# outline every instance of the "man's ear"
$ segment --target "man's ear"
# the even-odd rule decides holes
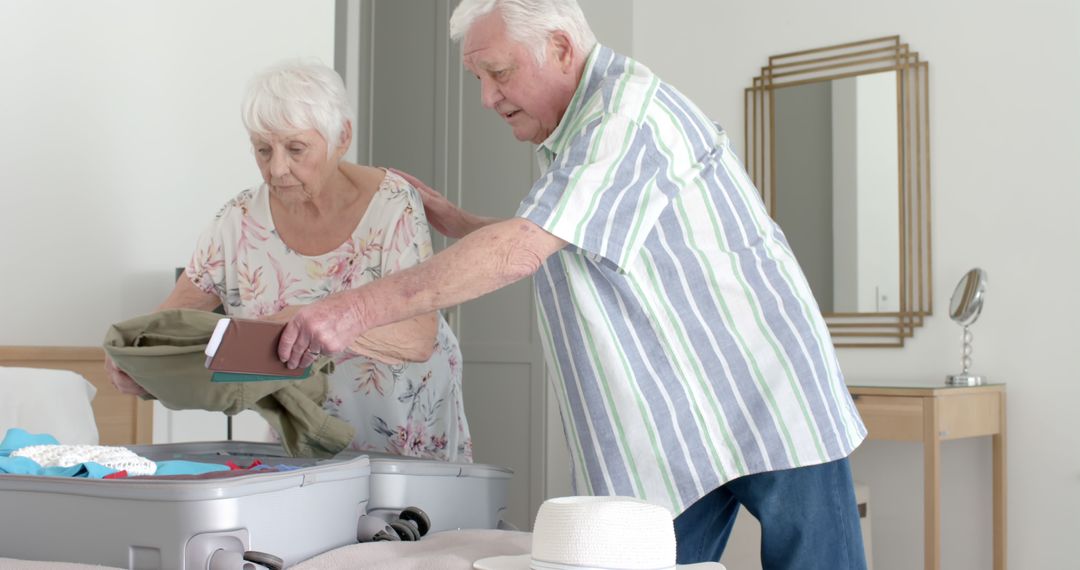
[[[554,30],[549,37],[549,44],[550,54],[558,65],[560,70],[564,73],[569,73],[573,68],[575,52],[574,45],[568,34],[561,30]]]

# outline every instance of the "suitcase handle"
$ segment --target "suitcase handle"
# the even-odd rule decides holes
[[[207,567],[211,570],[282,570],[285,562],[279,557],[259,551],[247,551],[243,553],[218,548],[211,556]]]
[[[244,561],[254,562],[263,565],[269,570],[282,570],[284,567],[284,560],[276,556],[264,552],[256,551],[246,551],[244,554]]]

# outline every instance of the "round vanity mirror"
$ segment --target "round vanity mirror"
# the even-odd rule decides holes
[[[966,327],[975,322],[981,313],[987,280],[985,271],[979,268],[974,268],[967,272],[957,285],[951,298],[950,307],[950,317],[962,326]]]
[[[951,298],[949,313],[952,319],[963,327],[962,373],[947,376],[947,384],[954,385],[970,386],[983,384],[986,380],[984,376],[972,374],[970,370],[972,361],[972,349],[971,342],[973,337],[969,328],[978,318],[982,310],[987,282],[986,272],[979,268],[973,268],[965,274],[957,285]]]

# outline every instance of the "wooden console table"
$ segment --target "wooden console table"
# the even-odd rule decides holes
[[[1003,384],[991,384],[973,387],[942,386],[909,387],[874,385],[849,385],[849,390],[868,430],[868,440],[921,441],[924,447],[924,566],[926,570],[940,570],[941,550],[940,532],[941,524],[940,499],[940,445],[942,441],[992,435],[993,497],[993,570],[1006,570],[1006,419],[1005,388]]]

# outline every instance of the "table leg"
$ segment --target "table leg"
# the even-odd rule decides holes
[[[993,558],[994,570],[1006,570],[1007,561],[1006,538],[1007,534],[1006,517],[1006,494],[1007,484],[1006,461],[1006,405],[1004,391],[999,396],[1000,400],[999,413],[999,431],[992,436],[993,470],[993,541],[994,547]]]
[[[938,398],[924,398],[923,429],[924,469],[924,570],[940,570],[940,450]]]

